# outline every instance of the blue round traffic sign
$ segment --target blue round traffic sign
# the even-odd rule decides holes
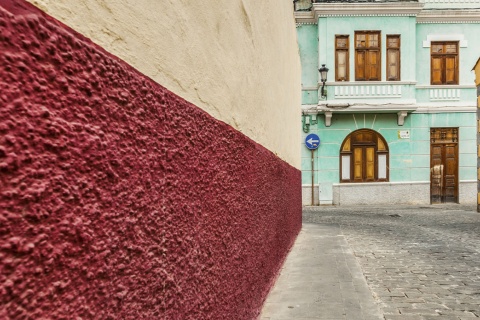
[[[313,133],[308,135],[307,136],[305,139],[305,143],[307,148],[311,150],[314,150],[318,148],[320,144],[320,139],[318,135]]]

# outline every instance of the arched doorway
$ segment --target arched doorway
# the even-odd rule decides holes
[[[369,129],[361,129],[353,132],[346,137],[342,144],[340,151],[340,182],[373,182],[388,181],[389,177],[389,152],[388,145],[383,137],[376,131]]]

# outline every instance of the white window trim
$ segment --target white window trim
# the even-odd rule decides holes
[[[427,35],[427,40],[423,40],[423,47],[426,48],[430,48],[431,46],[431,41],[435,42],[454,41],[459,41],[460,48],[464,48],[468,47],[468,42],[465,38],[463,34],[436,34],[434,35]]]

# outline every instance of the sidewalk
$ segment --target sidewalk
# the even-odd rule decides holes
[[[260,320],[278,320],[282,319],[297,320],[317,319],[338,320],[367,320],[384,319],[368,287],[360,266],[357,262],[350,247],[341,232],[339,225],[335,224],[320,225],[304,223],[301,231],[291,251],[288,256],[275,285],[267,298],[260,316]]]

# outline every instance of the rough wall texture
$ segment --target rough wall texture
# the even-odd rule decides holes
[[[157,84],[63,25],[20,1],[1,0],[0,5],[0,303],[0,319],[92,319],[251,319],[255,317],[278,270],[301,225],[300,172],[257,143]]]
[[[205,1],[177,0],[75,0],[28,0],[38,7],[128,63],[163,86],[250,137],[295,167],[300,169],[301,122],[292,120],[300,117],[301,93],[301,73],[292,1],[265,0]]]

